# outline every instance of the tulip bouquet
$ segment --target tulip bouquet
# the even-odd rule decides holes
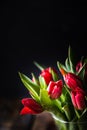
[[[53,117],[56,122],[60,122],[65,123],[64,125],[62,124],[60,129],[63,130],[87,130],[81,125],[79,126],[80,123],[86,124],[83,122],[86,122],[87,124],[87,58],[83,57],[78,61],[76,61],[76,59],[70,46],[69,45],[68,51],[68,55],[66,59],[64,64],[63,64],[58,61],[57,62],[57,67],[59,71],[55,70],[55,68],[51,67],[44,67],[36,62],[33,63],[40,69],[41,73],[40,73],[37,78],[32,72],[32,77],[31,79],[27,76],[24,74],[19,72],[19,75],[24,85],[28,90],[29,91],[29,95],[31,95],[31,98],[28,98],[28,97],[21,100],[23,107],[20,113],[21,114],[38,114],[44,111],[47,111],[52,114]],[[71,125],[69,124],[68,126],[68,122],[72,124]],[[74,126],[72,125],[76,123],[76,125]],[[61,77],[59,76],[61,73]]]

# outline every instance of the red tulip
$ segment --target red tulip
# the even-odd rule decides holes
[[[81,68],[83,66],[82,62],[79,62],[76,66],[76,71],[78,72]],[[87,63],[85,66],[85,71],[84,78],[87,84]]]
[[[49,84],[47,89],[48,93],[52,99],[57,99],[59,96],[60,98],[60,96],[62,92],[63,83],[62,80],[60,80],[56,82],[51,81]]]
[[[71,96],[72,102],[75,108],[79,110],[83,110],[86,106],[85,101],[85,95],[83,93],[79,92],[72,91],[71,94]]]
[[[26,114],[38,114],[42,112],[43,110],[41,105],[37,103],[34,99],[30,98],[24,98],[23,100],[22,98],[22,103],[24,106],[25,107],[21,110],[20,114],[23,114],[21,115]]]
[[[74,90],[78,87],[82,87],[82,83],[78,76],[72,73],[68,73],[64,76],[64,80],[66,84],[67,84],[70,89]]]
[[[50,67],[43,70],[42,71],[40,75],[43,77],[44,77],[45,80],[47,85],[48,85],[50,81],[54,81],[53,80],[51,72],[51,69],[53,70],[53,72],[57,74],[56,70],[53,68],[50,68]]]
[[[82,66],[82,62],[78,62],[76,66],[76,71],[78,72]]]

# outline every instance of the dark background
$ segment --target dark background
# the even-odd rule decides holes
[[[29,1],[24,1],[18,0],[14,1],[1,1],[0,8],[1,6],[1,32],[0,51],[1,61],[0,59],[1,69],[1,74],[0,93],[0,97],[11,98],[21,98],[28,95],[28,93],[24,86],[22,84],[18,75],[18,71],[20,71],[31,77],[31,72],[36,73],[36,74],[40,71],[34,66],[33,61],[37,61],[38,63],[43,64],[49,66],[53,66],[57,67],[56,63],[58,59],[60,62],[64,62],[65,58],[67,57],[67,53],[68,47],[70,44],[79,60],[81,55],[87,56],[87,52],[87,2],[81,1],[72,1],[58,0],[57,2],[53,1],[46,1],[48,0],[40,1],[35,0]]]

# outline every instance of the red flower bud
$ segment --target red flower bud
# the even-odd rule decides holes
[[[78,72],[82,66],[82,62],[78,62],[76,66],[76,71]]]
[[[24,106],[25,107],[21,110],[20,114],[37,114],[42,112],[43,110],[41,105],[37,103],[34,99],[30,98],[24,98],[23,100],[22,98],[22,103]]]
[[[72,73],[67,73],[64,77],[65,82],[68,86],[70,89],[74,90],[78,87],[82,87],[82,83],[78,76]]]
[[[48,93],[52,99],[57,99],[59,96],[60,98],[60,96],[62,92],[63,83],[62,80],[60,80],[56,82],[51,81],[49,84],[47,89]]]
[[[50,71],[50,69],[53,69],[49,67],[49,68],[42,70],[41,74],[39,74],[43,77],[44,77],[45,80],[47,85],[49,84],[49,82],[53,80],[52,75]],[[57,73],[55,69],[52,70],[56,73]]]
[[[79,62],[76,66],[76,71],[78,72],[83,65],[82,62]],[[86,84],[87,82],[87,63],[85,66],[85,70],[84,77]]]
[[[83,110],[86,106],[85,101],[85,96],[82,92],[78,92],[77,90],[77,92],[73,91],[72,90],[71,95],[72,102],[75,108],[79,110]]]

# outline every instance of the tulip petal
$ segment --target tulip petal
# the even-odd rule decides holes
[[[85,103],[85,99],[84,95],[80,93],[81,94],[77,94],[75,98],[77,103],[78,108],[79,110],[83,110],[86,106]]]
[[[47,89],[48,93],[52,99],[58,99],[56,98],[60,97],[61,93],[62,93],[62,89],[63,85],[62,80],[60,80],[56,82],[52,81],[50,82]]]
[[[53,99],[57,99],[59,96],[60,98],[60,96],[62,92],[60,86],[59,89],[56,85],[52,92],[51,96]]]
[[[78,87],[82,87],[82,83],[78,76],[72,73],[67,73],[64,77],[64,79],[66,83],[71,90],[74,90]]]
[[[71,94],[72,102],[75,108],[79,110],[83,110],[86,106],[85,101],[85,95],[83,93],[79,92],[73,92],[75,91],[71,92]]]
[[[72,92],[71,93],[72,102],[75,108],[78,108],[76,102],[75,98],[75,94],[76,93]]]
[[[22,104],[27,107],[33,111],[36,111],[34,112],[39,113],[43,111],[42,106],[35,101],[34,99],[30,98],[25,98],[23,99],[22,100]]]
[[[20,115],[31,114],[38,114],[36,112],[32,110],[27,107],[25,107],[21,110]]]

